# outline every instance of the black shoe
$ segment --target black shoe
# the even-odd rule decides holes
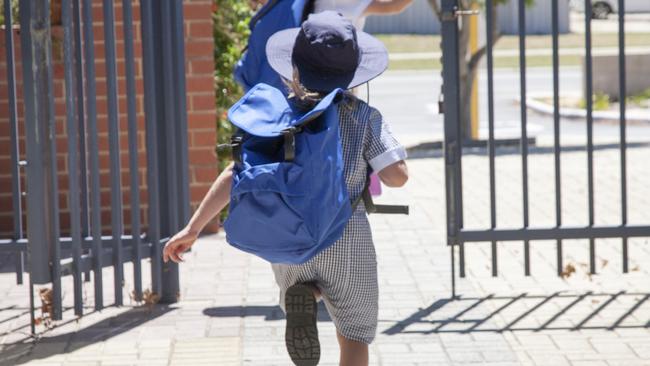
[[[311,287],[303,284],[297,284],[288,288],[285,295],[286,323],[285,341],[287,350],[294,364],[298,366],[314,366],[318,364],[320,357],[320,345],[318,337],[317,322],[317,303]]]

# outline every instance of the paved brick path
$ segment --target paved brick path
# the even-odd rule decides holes
[[[443,160],[437,157],[410,160],[412,179],[404,190],[387,190],[381,201],[411,204],[411,217],[372,216],[372,221],[377,248],[380,274],[380,324],[377,340],[371,348],[371,365],[575,365],[650,365],[650,282],[648,278],[650,250],[647,239],[630,241],[631,274],[621,275],[620,240],[597,241],[598,276],[586,275],[587,245],[586,241],[566,241],[564,248],[564,261],[577,269],[567,280],[555,276],[555,242],[532,242],[532,277],[524,277],[522,243],[508,243],[499,245],[499,278],[491,277],[489,243],[467,244],[467,278],[458,280],[459,300],[450,301],[450,253],[444,242],[445,233]],[[77,322],[69,309],[63,315],[68,321],[49,332],[35,345],[22,341],[29,330],[27,287],[15,285],[13,273],[0,272],[0,365],[290,365],[283,343],[283,316],[278,306],[278,295],[268,264],[232,249],[218,236],[202,238],[181,268],[182,301],[171,306],[107,308],[100,312],[92,312],[92,283],[86,283],[87,315]],[[603,149],[596,152],[596,222],[617,225],[620,212],[617,149]],[[578,150],[562,154],[564,222],[575,225],[586,224],[586,154]],[[498,224],[505,227],[521,225],[521,173],[519,156],[503,153],[497,159]],[[488,161],[483,154],[469,154],[464,158],[466,226],[483,227],[489,223],[489,202],[487,186]],[[543,152],[530,157],[531,222],[536,225],[551,225],[555,221],[552,161],[554,155]],[[631,223],[650,223],[650,172],[647,167],[650,148],[642,147],[629,149],[629,211]],[[323,348],[322,365],[336,365],[338,355],[333,325],[322,310],[319,326]],[[125,299],[132,288],[130,266],[126,266]],[[65,302],[71,306],[72,290],[66,278]],[[112,300],[112,286],[107,286],[105,299]],[[104,276],[112,277],[109,268]]]

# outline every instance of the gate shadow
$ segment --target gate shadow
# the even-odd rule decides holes
[[[19,365],[28,364],[34,361],[43,360],[53,356],[72,352],[99,342],[105,341],[162,316],[176,309],[160,304],[149,308],[145,306],[137,307],[103,320],[97,322],[85,328],[60,334],[57,329],[73,323],[78,319],[72,319],[62,322],[57,322],[53,328],[40,334],[35,339],[29,332],[29,318],[26,323],[0,334],[0,339],[9,334],[23,334],[24,338],[14,342],[0,345],[0,366]],[[90,311],[83,315],[88,316],[99,311]],[[73,307],[67,307],[62,310],[72,312]],[[54,332],[53,336],[48,336],[48,332]]]
[[[284,320],[286,317],[280,306],[277,305],[273,306],[258,306],[250,305],[248,306],[228,306],[207,308],[202,311],[204,315],[212,317],[220,317],[224,318],[233,317],[256,317],[263,316],[265,321],[275,321]],[[318,313],[317,315],[318,321],[328,322],[332,321],[322,301],[318,303]]]
[[[438,300],[428,307],[419,310],[405,319],[395,322],[384,320],[379,323],[395,323],[381,333],[387,335],[410,334],[462,333],[485,332],[532,331],[538,332],[552,330],[578,331],[583,329],[596,330],[608,330],[638,328],[650,328],[650,319],[631,324],[625,321],[650,298],[650,293],[631,293],[621,291],[616,293],[598,293],[588,292],[580,294],[564,294],[557,292],[547,296],[523,294],[511,296],[497,296],[492,294],[482,297],[474,297]],[[634,296],[634,303],[610,323],[594,325],[589,324],[611,304],[623,298]],[[580,305],[585,305],[590,297],[592,305],[599,304],[596,308],[568,321],[572,324],[567,325],[568,319],[560,319],[570,310]],[[544,312],[544,319],[540,321],[536,311],[555,300],[568,302],[568,304],[563,304],[556,312]],[[508,313],[508,319],[499,318],[515,305],[520,305],[527,300],[538,300],[534,305],[521,312],[512,311]],[[540,323],[534,326],[518,325],[531,321]],[[444,311],[452,316],[442,315]],[[491,306],[494,301],[498,306]],[[596,302],[595,298],[604,300]]]

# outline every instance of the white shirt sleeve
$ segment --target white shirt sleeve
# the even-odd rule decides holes
[[[403,146],[399,146],[384,152],[377,156],[373,158],[368,162],[374,172],[379,172],[385,168],[395,163],[407,159],[407,151]]]
[[[379,172],[388,166],[407,158],[407,151],[396,139],[393,134],[388,123],[383,118],[379,111],[373,108],[370,114],[368,123],[366,126],[366,132],[364,140],[364,156],[374,172]]]

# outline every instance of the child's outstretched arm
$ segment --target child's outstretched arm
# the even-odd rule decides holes
[[[199,234],[211,219],[215,216],[228,204],[230,197],[230,193],[232,182],[233,166],[231,163],[216,179],[208,192],[195,212],[187,225],[170,239],[163,251],[163,258],[164,262],[171,260],[178,263],[183,261],[182,257],[182,253],[188,250],[195,242]]]

